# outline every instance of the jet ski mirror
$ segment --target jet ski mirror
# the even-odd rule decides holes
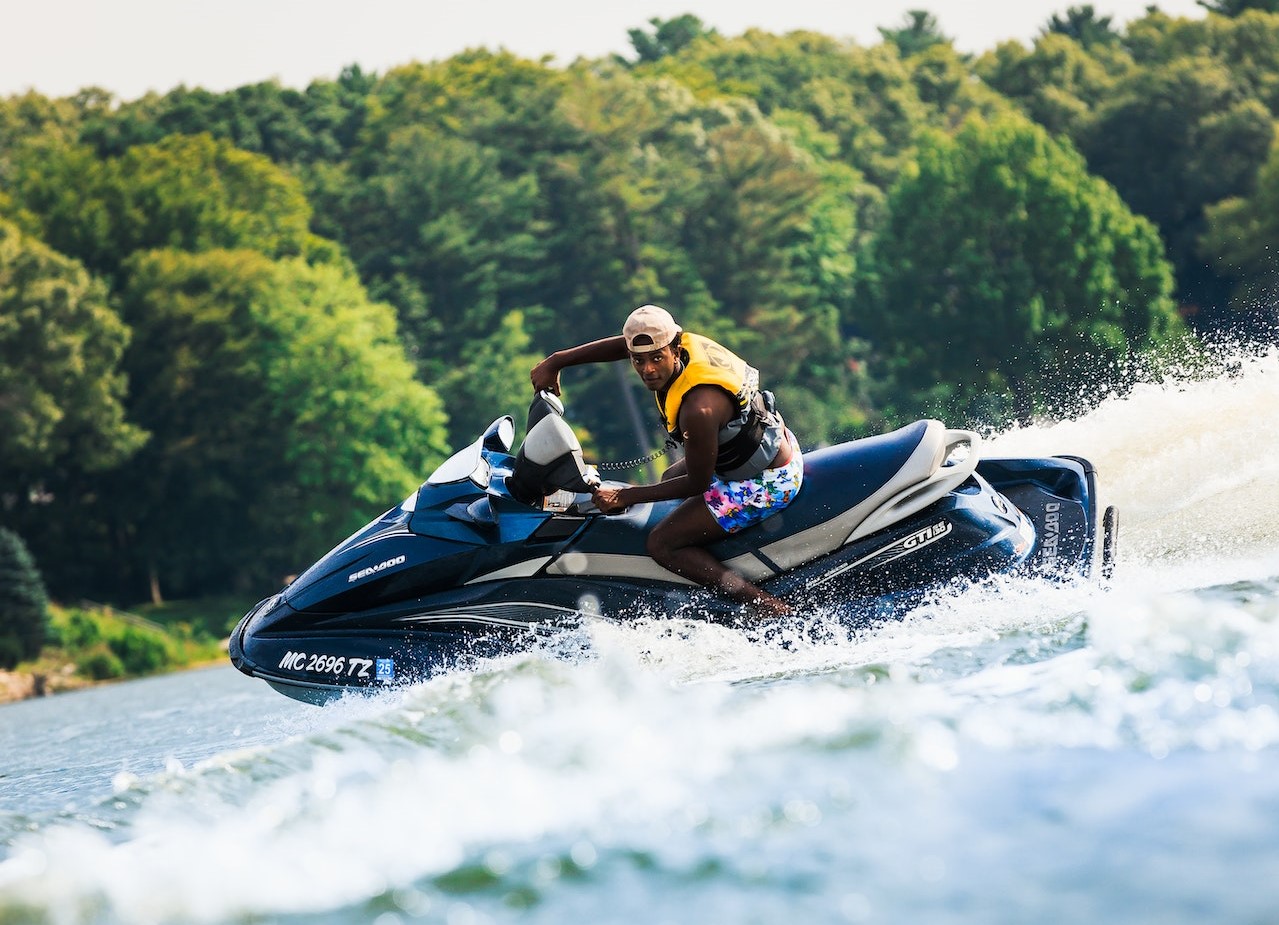
[[[478,440],[456,453],[439,466],[427,479],[427,483],[433,485],[446,484],[470,480],[483,487],[488,485],[491,472],[490,464],[484,456],[485,452],[509,453],[514,440],[514,421],[508,414],[495,420]]]
[[[540,507],[545,497],[561,489],[576,493],[589,492],[599,485],[599,476],[584,463],[580,442],[563,417],[563,405],[556,396],[541,390],[530,405],[526,436],[517,454],[511,475],[506,478],[506,485],[512,497],[523,503]]]
[[[436,468],[426,480],[429,485],[447,484],[470,480],[481,486],[489,484],[490,467],[483,455],[483,437],[463,449],[456,452]]]
[[[515,432],[514,422],[512,416],[506,415],[492,422],[481,438],[482,448],[490,452],[509,453],[513,445]]]

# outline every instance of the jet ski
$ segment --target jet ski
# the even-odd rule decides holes
[[[481,658],[517,651],[594,620],[669,618],[733,622],[747,619],[742,606],[662,568],[644,552],[647,532],[679,502],[639,503],[619,513],[603,514],[593,506],[591,491],[602,483],[598,468],[587,464],[558,397],[542,391],[533,400],[522,445],[513,452],[514,419],[500,416],[478,439],[443,462],[416,491],[331,550],[281,591],[258,603],[242,618],[229,640],[230,660],[239,670],[296,699],[319,704],[352,691],[372,691],[414,682]],[[1097,517],[1096,472],[1082,457],[981,458],[982,437],[972,431],[948,429],[938,420],[920,420],[892,432],[806,452],[804,486],[786,510],[708,547],[718,559],[803,613],[832,608],[842,619],[865,626],[901,613],[947,584],[977,582],[1010,572],[1065,582],[1109,573],[1115,558],[1116,519],[1113,507]]]

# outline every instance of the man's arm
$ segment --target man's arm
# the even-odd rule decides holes
[[[560,394],[559,372],[566,367],[584,364],[622,360],[628,357],[626,342],[622,335],[610,337],[554,352],[535,366],[531,372],[530,377],[534,390],[547,390],[556,395]]]
[[[679,423],[685,438],[685,474],[654,484],[613,489],[605,488],[595,491],[595,503],[603,511],[615,511],[633,504],[693,497],[701,494],[711,485],[718,448],[718,433],[734,414],[735,410],[732,399],[719,388],[708,386],[700,386],[690,391],[681,405]]]

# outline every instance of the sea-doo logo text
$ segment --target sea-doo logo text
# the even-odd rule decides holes
[[[849,571],[864,565],[870,568],[877,568],[910,554],[949,534],[953,525],[947,520],[943,520],[906,536],[855,561],[843,564],[820,576],[807,582],[805,588],[810,589],[821,585]]]
[[[366,568],[348,576],[348,583],[354,582],[389,568],[405,563],[406,559],[406,555],[401,555],[392,559],[382,562],[377,565]]]
[[[1044,536],[1041,549],[1041,557],[1044,567],[1055,568],[1058,563],[1060,532],[1060,502],[1049,502],[1045,505]]]

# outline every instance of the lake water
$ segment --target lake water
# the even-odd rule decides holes
[[[1121,508],[1120,563],[1108,588],[1012,582],[943,597],[879,631],[764,641],[722,627],[688,624],[597,625],[592,656],[573,661],[533,652],[391,694],[318,708],[295,703],[224,667],[0,706],[0,924],[16,923],[548,923],[1045,923],[1262,923],[1279,921],[1279,354],[1240,358],[1230,376],[1146,386],[1077,420],[996,437],[995,454],[1073,452],[1097,463],[1105,501]]]

